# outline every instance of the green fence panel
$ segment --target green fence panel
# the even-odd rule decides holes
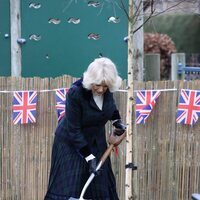
[[[0,0],[0,76],[10,76],[11,74],[11,59],[10,46],[10,18],[9,5],[9,1],[7,0]]]
[[[127,67],[127,44],[123,38],[127,36],[128,22],[125,13],[121,8],[120,1],[105,0],[100,1],[72,0],[61,0],[53,1],[39,0],[37,3],[29,1],[22,1],[21,3],[22,10],[21,14],[22,18],[22,37],[26,39],[27,42],[22,46],[22,76],[27,77],[35,76],[46,77],[55,77],[64,74],[68,74],[76,77],[80,77],[91,61],[95,58],[101,56],[105,56],[110,58],[115,62],[122,77],[126,79]],[[125,5],[127,8],[127,0],[126,0]]]

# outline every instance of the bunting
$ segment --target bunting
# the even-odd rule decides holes
[[[160,91],[146,90],[142,90],[144,91],[138,91],[136,97],[136,124],[144,124],[149,116],[155,105],[158,98],[161,93]]]
[[[68,88],[59,88],[61,89],[56,89],[55,97],[56,99],[56,104],[55,108],[56,106],[58,121],[60,121],[61,120],[65,113],[65,107],[66,95],[68,91]]]
[[[37,96],[37,92],[35,91],[16,91],[15,93],[14,91],[12,110],[13,108],[13,123],[16,124],[20,124],[35,123],[36,121],[36,112]]]
[[[188,90],[182,89],[181,92],[179,99],[179,101],[177,113],[176,122],[182,124],[187,124],[192,125],[196,123],[199,117],[200,113],[200,91],[194,90]]]
[[[13,109],[12,118],[14,124],[20,124],[35,123],[36,121],[37,91],[13,91],[13,100],[12,111]],[[182,124],[187,124],[191,125],[195,124],[198,120],[200,113],[200,90],[194,90],[182,89],[180,94],[177,112],[176,117],[176,122]],[[155,106],[158,99],[162,91],[174,91],[177,89],[164,89],[162,90],[137,90],[136,99],[136,124],[145,124],[148,117]],[[54,89],[55,93],[55,98],[56,102],[55,109],[56,107],[58,121],[61,120],[65,113],[65,107],[66,95],[68,91],[68,88],[61,88],[57,89]],[[47,92],[52,90],[43,90],[39,92]],[[8,91],[0,91],[4,93],[8,93]]]

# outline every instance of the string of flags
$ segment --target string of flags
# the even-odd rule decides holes
[[[176,115],[176,122],[180,124],[184,124],[193,125],[197,122],[198,118],[200,115],[200,91],[196,90],[190,90],[182,89],[179,98],[178,107]],[[150,90],[145,90],[143,91],[138,91],[136,97],[136,124],[144,124],[155,106],[158,100],[161,93],[158,89],[158,91]]]
[[[12,117],[14,125],[19,124],[36,123],[36,116],[38,95],[37,91],[14,91],[13,99],[12,104]],[[197,121],[200,115],[200,91],[198,90],[181,89],[176,115],[176,122],[182,124],[194,125]],[[136,124],[145,124],[152,111],[155,107],[157,102],[159,101],[159,97],[162,91],[173,91],[177,89],[164,89],[162,90],[136,90],[136,101],[135,110],[136,120]],[[56,103],[55,108],[57,112],[57,119],[58,121],[64,116],[65,112],[65,101],[66,95],[68,91],[68,88],[60,88],[55,90],[55,99]],[[46,92],[51,90],[45,90],[41,92]],[[0,91],[1,93],[4,92],[4,93],[7,91]]]
[[[149,116],[154,107],[155,107],[156,103],[157,100],[161,93],[160,91],[145,90],[143,91],[138,91],[136,97],[136,124],[144,124]]]
[[[181,94],[179,100],[177,115],[176,120],[177,123],[185,124],[189,124],[192,125],[196,123],[200,114],[200,91],[188,90],[181,90]]]
[[[17,91],[19,92],[14,92],[12,109],[13,111],[13,123],[16,124],[36,123],[36,112],[37,96],[37,92],[35,91]]]
[[[36,107],[38,95],[36,91],[14,91],[13,99],[12,104],[13,115],[12,116],[13,122],[16,126],[16,124],[20,124],[35,123],[36,121]],[[55,89],[55,99],[56,103],[55,108],[56,108],[58,121],[64,116],[65,112],[65,100],[68,89],[69,88],[62,88],[58,89]]]
[[[68,91],[68,88],[60,88],[62,89],[57,89],[56,92],[56,98],[55,96],[56,100],[56,107],[58,119],[59,122],[64,115],[65,113],[65,101],[66,95]]]

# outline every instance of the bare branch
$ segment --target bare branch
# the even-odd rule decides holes
[[[151,12],[145,21],[138,27],[134,30],[133,29],[132,34],[134,34],[136,32],[143,26],[153,17],[157,16],[168,11],[169,10],[170,10],[178,6],[184,2],[188,1],[187,0],[183,0],[177,3],[172,6],[169,7],[161,12],[157,13],[154,11],[156,11],[154,7],[155,0],[151,0],[150,4],[151,6]],[[133,25],[138,21],[136,19],[133,24],[133,22],[132,21]],[[135,18],[138,19],[138,18],[139,17]]]
[[[143,6],[140,5],[142,5],[142,1],[140,1],[136,11],[130,22],[130,24],[131,22],[133,26],[136,24],[139,19],[139,17],[143,16]],[[141,13],[142,11],[142,15]],[[136,5],[135,6],[136,8]]]
[[[133,29],[132,34],[134,34],[136,32],[142,27],[150,20],[153,15],[155,11],[154,7],[153,9],[154,1],[155,0],[151,0],[150,4],[151,6],[151,12],[147,19],[145,19],[145,21],[138,27],[134,30]],[[137,20],[135,20],[133,24],[133,26],[136,24]],[[135,18],[138,19],[138,18],[139,17]]]
[[[147,0],[143,2],[143,8],[145,12],[149,7],[151,7],[151,10],[154,4],[154,0]],[[152,10],[151,11],[152,13]]]
[[[177,7],[178,6],[184,2],[187,2],[187,0],[183,0],[177,3],[172,6],[171,6],[160,12],[159,12],[156,14],[151,17],[153,17],[157,16],[170,10],[173,8]]]
[[[120,0],[121,6],[120,5],[121,8],[125,13],[128,19],[129,22],[130,20],[129,15],[127,10],[126,9],[125,5],[124,4],[123,0]]]
[[[151,8],[151,14],[153,12],[154,0],[151,0],[150,4]]]
[[[174,8],[178,6],[184,2],[187,2],[187,0],[183,0],[173,5],[158,13],[156,13],[156,9],[154,8],[155,2],[155,0],[149,0],[148,5],[149,8],[150,6],[150,11],[151,11],[149,15],[141,25],[134,30],[133,29],[132,34],[134,34],[136,32],[148,22],[151,18],[159,15],[173,9]],[[133,27],[135,25],[138,20],[139,16],[142,16],[140,15],[141,11],[140,7],[141,7],[142,0],[140,1],[139,6],[136,7],[136,10],[134,15],[131,19],[125,6],[123,0],[120,0],[121,6],[120,6],[121,8],[125,13],[128,19],[129,23],[132,23]],[[191,3],[193,3],[197,2],[197,0],[195,0]],[[189,1],[190,3],[192,2],[190,1]]]
[[[154,12],[152,12],[148,17],[139,27],[132,31],[132,35],[133,34],[136,32],[148,22],[152,17]]]
[[[139,14],[140,16],[141,10],[140,8],[143,2],[142,0],[138,3],[140,4],[137,6],[135,2],[134,5],[135,9],[136,7],[135,13],[133,18],[135,18],[135,21],[137,21]],[[132,19],[132,20],[133,20],[134,19]]]

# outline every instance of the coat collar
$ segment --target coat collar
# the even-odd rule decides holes
[[[112,95],[110,91],[108,89],[104,94],[104,96],[102,110],[99,109],[99,108],[96,104],[93,98],[93,95],[91,90],[88,90],[82,87],[84,86],[82,84],[83,78],[82,78],[73,83],[73,85],[76,85],[77,87],[81,87],[81,90],[82,88],[84,98],[88,100],[92,108],[93,106],[93,108],[98,110],[101,111],[102,111],[106,109],[107,105],[112,97]]]
[[[100,111],[104,111],[106,109],[108,101],[109,101],[109,98],[110,94],[109,96],[110,93],[108,89],[104,94],[103,101],[102,110],[100,109],[99,108],[95,102],[93,96],[92,92],[90,90],[90,99],[89,102],[90,100],[90,105],[94,108]]]

